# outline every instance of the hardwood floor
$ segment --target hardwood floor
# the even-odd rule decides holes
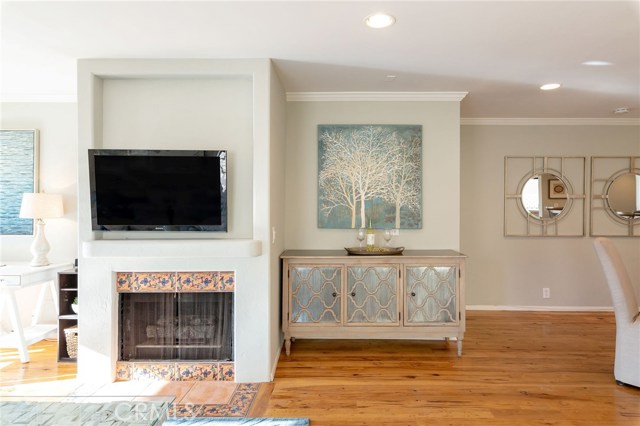
[[[0,386],[6,386],[22,384],[33,384],[33,383],[75,379],[76,375],[76,364],[71,362],[57,362],[57,341],[53,340],[43,340],[28,347],[30,358],[30,363],[20,363],[17,349],[0,348]]]
[[[542,313],[469,311],[467,315],[467,327],[462,358],[456,357],[455,342],[448,347],[443,341],[298,340],[293,344],[290,358],[281,353],[274,382],[265,385],[250,414],[255,417],[309,417],[312,426],[443,425],[510,425],[585,426],[640,425],[640,389],[616,385],[612,375],[615,338],[615,321],[612,313]],[[41,342],[30,347],[32,362],[20,365],[16,350],[0,349],[0,386],[68,379],[75,377],[75,364],[55,362],[56,342]]]
[[[342,341],[298,340],[293,344],[290,358],[281,353],[272,393],[265,414],[270,417],[310,417],[312,425],[425,425],[430,426],[453,425],[599,425],[640,425],[640,389],[615,385],[612,372],[615,337],[615,321],[612,313],[540,313],[471,311],[467,313],[468,320],[462,358],[457,358],[454,343],[448,349],[443,341]]]

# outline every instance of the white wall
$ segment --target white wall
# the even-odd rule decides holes
[[[46,220],[46,236],[52,248],[47,258],[53,263],[72,263],[77,256],[77,228],[76,211],[77,175],[76,171],[77,155],[77,107],[75,103],[1,103],[0,129],[38,129],[40,138],[39,187],[41,191],[62,194],[65,214],[63,218]],[[0,259],[4,261],[31,261],[30,247],[34,236],[0,236]],[[25,325],[30,321],[39,289],[35,287],[22,290],[16,294]],[[43,321],[52,323],[56,321],[52,303],[47,303]],[[4,330],[10,330],[10,325],[7,310],[3,311],[2,325]]]
[[[287,102],[286,192],[286,249],[338,249],[357,245],[356,230],[332,229],[319,229],[317,223],[317,195],[318,155],[317,125],[322,124],[414,124],[423,125],[423,228],[416,230],[400,230],[400,237],[395,237],[392,244],[412,249],[436,249],[441,248],[458,250],[460,245],[460,185],[459,102],[428,102],[373,102],[369,101],[351,102]]]
[[[103,110],[102,115],[103,131],[101,148],[211,150],[226,149],[228,158],[228,233],[212,235],[217,238],[251,238],[253,225],[252,208],[253,191],[252,187],[253,169],[252,158],[253,142],[252,81],[249,76],[241,77],[187,79],[183,78],[161,79],[157,78],[105,79],[103,86]],[[104,232],[104,238],[123,237],[122,233]],[[149,237],[148,233],[135,233],[137,238]],[[127,237],[134,235],[127,231]]]
[[[272,96],[282,89],[278,83],[275,88],[270,60],[80,60],[78,73],[79,83],[79,235],[80,243],[79,296],[92,316],[79,318],[78,374],[83,379],[109,381],[113,379],[117,350],[117,297],[113,275],[118,271],[189,271],[236,270],[234,342],[236,381],[270,381],[275,361],[275,348],[279,343],[277,324],[273,320],[273,312],[278,311],[279,299],[272,296],[280,281],[273,270],[274,254],[271,244],[271,223],[282,223],[283,207],[270,208],[271,193],[279,189],[270,187],[271,167],[278,164],[278,160],[269,161],[273,138],[284,133],[281,118],[271,121]],[[131,148],[150,147],[185,149],[185,139],[191,147],[229,150],[230,196],[234,204],[229,206],[229,232],[225,235],[216,234],[196,235],[192,233],[155,233],[153,244],[142,244],[142,233],[128,233],[108,240],[103,233],[91,232],[86,149],[108,147]]]
[[[269,323],[271,363],[273,367],[273,375],[275,375],[275,370],[282,345],[283,337],[281,329],[281,310],[280,305],[281,297],[280,254],[285,250],[285,224],[284,207],[286,202],[285,193],[285,163],[286,141],[286,102],[284,89],[276,73],[271,69],[270,116],[270,149],[269,153],[270,167],[269,185],[270,193],[270,208],[269,217],[271,237],[270,288],[270,297],[273,302],[270,306]]]
[[[523,155],[550,156],[587,156],[586,164],[587,182],[589,182],[590,156],[640,156],[640,126],[506,126],[466,125],[461,127],[461,174],[462,178],[461,251],[469,256],[467,266],[467,304],[515,307],[538,307],[542,309],[553,307],[611,307],[609,293],[592,246],[593,237],[503,237],[504,170],[504,157]],[[621,251],[634,283],[640,286],[640,238],[615,238],[615,243]],[[543,287],[550,288],[551,299],[542,299]],[[589,209],[588,202],[585,220],[588,235]]]

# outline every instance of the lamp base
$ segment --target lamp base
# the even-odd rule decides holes
[[[36,267],[40,267],[49,265],[50,263],[47,257],[47,253],[50,251],[50,246],[45,236],[44,230],[45,224],[41,219],[38,219],[36,223],[36,235],[30,249],[33,256],[29,266]]]
[[[41,257],[37,258],[34,257],[31,261],[29,265],[32,267],[38,267],[47,266],[51,264],[46,256],[42,258]]]

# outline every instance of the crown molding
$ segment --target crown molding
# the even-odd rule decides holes
[[[347,101],[446,101],[453,101],[460,102],[469,92],[286,92],[286,100],[289,102],[297,102],[301,101],[312,102]]]
[[[640,125],[640,118],[461,118],[461,125],[509,125],[513,126],[536,125],[630,125],[635,126]]]

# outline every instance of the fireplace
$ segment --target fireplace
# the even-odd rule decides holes
[[[116,381],[134,380],[212,380],[235,381],[234,330],[234,309],[235,273],[231,271],[201,271],[197,272],[116,272],[116,288],[118,295],[118,359],[116,363]]]
[[[233,361],[233,292],[201,292],[155,293],[143,293],[119,293],[119,361],[126,361],[182,361],[186,360]]]

